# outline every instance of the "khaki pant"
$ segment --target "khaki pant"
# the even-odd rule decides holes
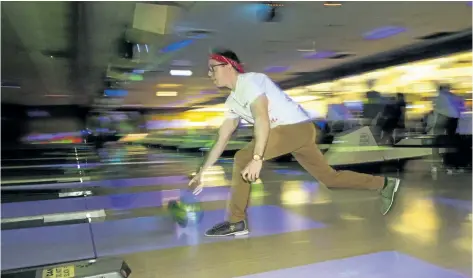
[[[265,159],[271,159],[286,154],[291,153],[302,166],[306,170],[316,179],[330,188],[349,188],[372,189],[381,189],[384,185],[384,177],[375,176],[348,171],[335,171],[327,162],[315,142],[316,130],[313,123],[310,122],[276,127],[270,130],[267,146],[264,155]],[[242,179],[241,172],[252,159],[253,155],[255,141],[253,140],[245,147],[237,152],[235,155],[232,177],[232,193],[229,210],[229,221],[233,222],[237,222],[246,218],[246,211],[249,200],[251,184]]]

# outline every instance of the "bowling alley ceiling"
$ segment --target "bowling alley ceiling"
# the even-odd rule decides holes
[[[95,99],[102,95],[106,87],[124,95],[123,105],[134,107],[185,107],[221,99],[227,92],[215,90],[207,75],[207,56],[211,48],[220,47],[229,48],[236,52],[244,64],[247,71],[265,72],[278,82],[289,80],[302,73],[320,71],[352,62],[380,53],[423,42],[438,40],[471,27],[472,15],[470,2],[343,2],[339,5],[326,5],[322,2],[282,2],[270,5],[256,2],[195,2],[110,2],[2,2],[1,25],[2,30],[1,46],[2,102],[35,105],[70,104],[91,105]],[[131,41],[134,52],[133,59],[125,59],[118,49],[123,46],[123,41]],[[166,20],[165,32],[146,30],[146,26],[159,25],[162,18]],[[192,76],[170,76],[170,70],[191,71]],[[153,17],[153,11],[161,15]],[[163,4],[169,6],[162,10]]]

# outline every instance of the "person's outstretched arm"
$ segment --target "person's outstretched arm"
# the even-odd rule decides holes
[[[240,119],[239,117],[226,118],[219,130],[217,139],[208,154],[201,167],[197,171],[188,184],[195,195],[199,194],[202,190],[203,187],[201,183],[202,181],[202,175],[204,171],[210,167],[215,164],[215,163],[223,152],[229,141],[233,133],[238,126]]]
[[[217,139],[213,145],[202,165],[197,173],[201,173],[210,167],[214,165],[223,152],[229,141],[232,135],[238,126],[240,118],[226,118],[219,129]]]

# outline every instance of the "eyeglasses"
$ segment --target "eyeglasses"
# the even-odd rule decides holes
[[[209,67],[209,71],[210,73],[214,73],[215,71],[214,67],[215,69],[215,67],[227,65],[227,63],[220,63],[222,64],[210,65]]]

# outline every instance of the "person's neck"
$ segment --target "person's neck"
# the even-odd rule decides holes
[[[239,75],[240,74],[236,72],[230,77],[229,88],[231,91],[235,91],[236,89],[238,79]]]

